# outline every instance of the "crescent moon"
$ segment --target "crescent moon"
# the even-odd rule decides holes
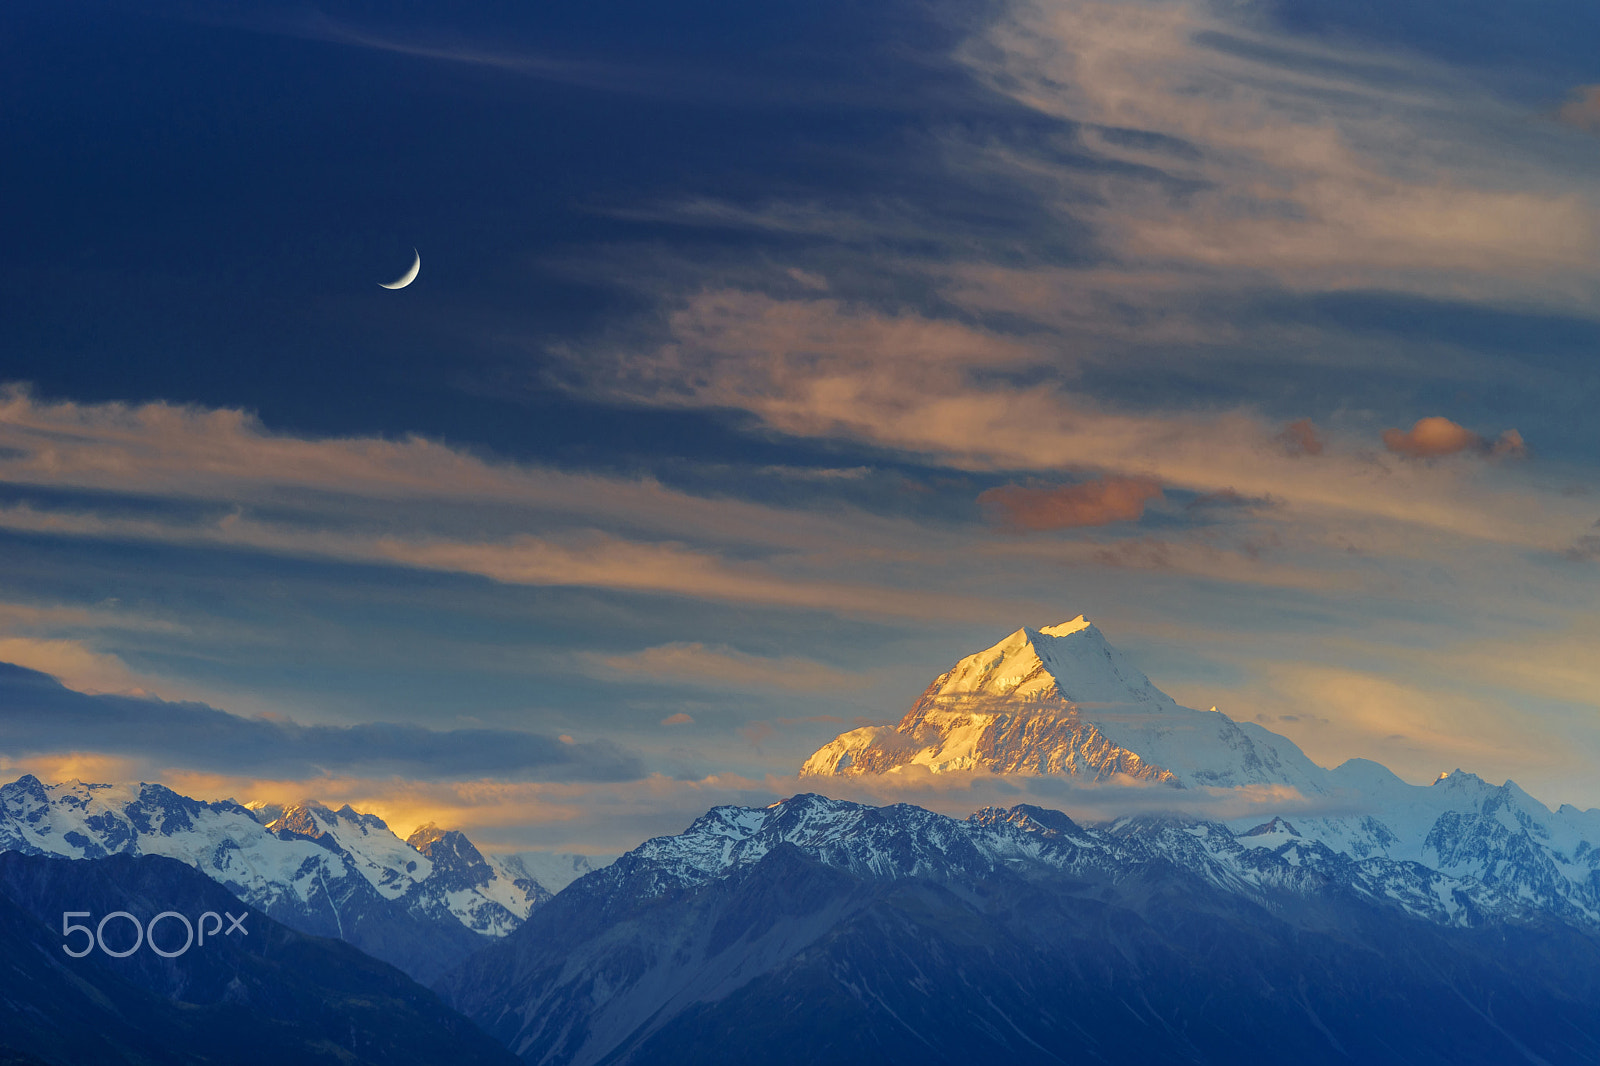
[[[415,261],[406,273],[392,283],[379,283],[381,287],[393,290],[403,289],[411,284],[418,276],[420,269],[420,255],[414,247]]]

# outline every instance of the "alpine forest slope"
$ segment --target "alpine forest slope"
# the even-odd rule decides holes
[[[344,807],[336,811],[313,803],[278,806],[199,801],[152,783],[128,786],[74,782],[46,785],[30,775],[0,787],[0,851],[90,860],[110,855],[157,855],[174,858],[202,872],[245,902],[302,933],[343,939],[426,984],[485,944],[517,927],[532,909],[589,866],[580,856],[561,856],[539,862],[533,855],[486,858],[460,833],[425,825],[408,841],[400,839],[380,818]],[[550,884],[530,873],[531,861]]]
[[[158,856],[115,855],[96,859],[71,860],[14,853],[0,854],[0,1062],[77,1066],[198,1066],[220,1062],[236,1066],[436,1066],[495,1066],[516,1061],[466,1020],[397,970],[341,942],[302,935],[239,903],[227,890],[184,863]],[[77,959],[63,952],[62,909],[88,911],[97,916],[124,909],[144,923],[165,910],[196,917],[207,911],[241,915],[243,932],[211,937],[171,959],[143,949],[118,959],[97,950]],[[169,919],[159,927],[170,953],[183,942],[179,924]],[[104,932],[108,941],[120,933],[134,940],[128,925],[115,923]]]
[[[1045,629],[1021,628],[992,647],[962,659],[933,682],[897,725],[859,728],[842,734],[808,758],[800,772],[826,791],[828,781],[843,776],[965,772],[1057,775],[1095,782],[1119,776],[1180,790],[1212,790],[1259,786],[1254,793],[1283,803],[1230,823],[1249,846],[1268,849],[1317,842],[1354,860],[1381,858],[1419,863],[1443,875],[1508,893],[1546,910],[1592,924],[1600,921],[1600,810],[1563,806],[1554,812],[1511,782],[1496,786],[1459,769],[1426,786],[1410,785],[1376,762],[1355,758],[1330,771],[1313,763],[1292,741],[1257,724],[1177,705],[1111,645],[1095,625],[1082,617]]]
[[[1272,847],[1253,846],[1222,825],[1141,819],[1093,829],[1041,808],[987,809],[963,822],[904,804],[879,808],[803,794],[764,809],[715,808],[679,836],[654,839],[570,886],[513,933],[471,958],[437,985],[446,999],[531,1065],[771,1062],[775,1064],[1080,1063],[1591,1064],[1600,1060],[1600,937],[1595,929],[1541,909],[1516,896],[1396,859],[1355,859],[1299,837]]]

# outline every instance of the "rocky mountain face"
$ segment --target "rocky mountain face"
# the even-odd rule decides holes
[[[1600,924],[1600,810],[1549,809],[1509,781],[1497,787],[1459,769],[1428,786],[1409,785],[1377,763],[1357,759],[1329,771],[1315,764],[1291,741],[1254,723],[1236,723],[1225,714],[1182,707],[1163,693],[1108,643],[1097,627],[1081,617],[1056,627],[1018,630],[991,648],[964,658],[938,677],[897,725],[860,728],[841,735],[807,760],[801,772],[825,789],[828,778],[869,774],[976,772],[1053,775],[1097,781],[1121,777],[1154,786],[1193,790],[1262,786],[1278,807],[1229,823],[1241,835],[1279,816],[1305,845],[1315,842],[1354,861],[1381,858],[1418,864],[1449,877],[1520,897],[1555,914]],[[1253,847],[1277,847],[1289,838],[1279,830],[1238,838]]]
[[[238,1066],[380,1066],[449,1064],[496,1066],[516,1060],[405,975],[344,943],[299,934],[238,901],[227,890],[183,862],[157,856],[116,855],[77,861],[13,852],[0,855],[0,1060],[59,1066],[196,1066],[223,1061]],[[123,910],[144,924],[162,912],[175,912],[194,922],[207,911],[239,917],[242,932],[216,933],[182,951],[185,933],[177,920],[169,917],[150,934],[170,959],[135,940],[128,919],[119,918],[102,932],[108,948],[119,953],[140,944],[121,959],[95,949],[77,958],[63,952],[63,942],[80,952],[88,934],[63,935],[63,911],[88,912],[91,928],[105,915]]]
[[[1320,771],[1292,742],[1252,723],[1237,723],[1223,714],[1182,708],[1158,689],[1107,642],[1097,627],[1082,617],[1045,629],[1021,628],[991,648],[962,659],[934,681],[897,725],[860,728],[844,733],[810,757],[801,768],[801,776],[884,774],[920,768],[933,773],[970,770],[1010,773],[1059,774],[1099,781],[1117,777],[1182,787],[1282,784],[1316,793]]]
[[[111,855],[159,855],[177,859],[201,871],[245,902],[300,932],[343,939],[427,982],[491,940],[519,926],[532,907],[561,887],[560,860],[548,861],[558,883],[549,887],[528,875],[521,855],[487,861],[461,833],[430,830],[415,839],[421,847],[401,840],[379,818],[344,807],[336,811],[314,804],[246,807],[230,801],[206,802],[184,797],[161,785],[117,786],[73,782],[46,786],[30,775],[0,787],[0,852],[93,859]],[[584,861],[567,855],[576,875]]]
[[[1600,1056],[1600,934],[1590,925],[1564,920],[1514,894],[1398,859],[1353,860],[1279,822],[1240,837],[1226,825],[1143,819],[1095,829],[1043,808],[988,809],[962,822],[904,804],[879,809],[805,794],[764,809],[714,808],[680,836],[655,839],[570,886],[514,933],[470,959],[438,985],[447,999],[530,1064],[701,1062],[845,1063],[1014,1062],[1189,1063],[1588,1063]]]

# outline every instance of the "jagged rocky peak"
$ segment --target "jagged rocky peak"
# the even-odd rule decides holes
[[[443,829],[431,822],[417,828],[405,841],[409,846],[427,858],[432,864],[435,877],[450,883],[447,887],[460,888],[482,886],[495,878],[495,873],[482,854],[460,830]]]
[[[330,832],[324,820],[319,820],[318,813],[329,814],[325,808],[320,808],[313,804],[302,803],[285,805],[275,819],[266,825],[267,830],[282,839],[300,838],[309,840],[337,851],[338,843],[336,837]]]
[[[349,804],[345,804],[333,814],[339,819],[346,820],[370,830],[381,830],[386,831],[390,828],[383,819],[374,814],[355,811]]]
[[[312,800],[284,805],[253,803],[244,808],[272,832],[321,841],[325,837],[331,840],[339,840],[341,833],[365,836],[375,832],[389,835],[389,826],[376,814],[358,812],[346,803],[336,811]]]
[[[30,773],[26,773],[4,787],[5,792],[14,794],[19,797],[24,795],[33,796],[41,800],[46,799],[45,785],[35,776]]]
[[[258,823],[264,826],[269,825],[284,814],[284,805],[257,800],[253,800],[242,805]]]
[[[1290,822],[1281,817],[1275,817],[1268,821],[1238,834],[1242,837],[1252,837],[1285,835],[1298,838],[1302,835]]]
[[[991,827],[1007,824],[1049,839],[1073,836],[1082,830],[1066,813],[1024,804],[1008,808],[990,806],[980,809],[969,816],[968,821],[980,825]]]
[[[1183,787],[1232,787],[1254,784],[1287,785],[1308,793],[1324,792],[1325,771],[1311,763],[1293,743],[1252,723],[1237,723],[1214,710],[1207,712],[1179,706],[1115,649],[1095,625],[1081,615],[1068,622],[1042,628],[1021,627],[988,649],[965,657],[934,680],[898,724],[866,727],[843,733],[806,760],[800,774],[813,777],[916,772],[979,772],[1080,777],[1095,780],[1131,779],[1149,784]]]

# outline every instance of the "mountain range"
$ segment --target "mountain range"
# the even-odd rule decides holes
[[[1048,775],[1097,782],[1120,778],[1181,791],[1255,788],[1262,801],[1251,814],[1227,823],[1241,841],[1256,849],[1318,843],[1353,860],[1386,859],[1419,864],[1465,884],[1485,886],[1573,919],[1600,923],[1600,809],[1549,808],[1509,781],[1497,786],[1458,769],[1425,786],[1409,784],[1378,763],[1355,758],[1329,770],[1315,764],[1292,741],[1253,722],[1237,722],[1217,710],[1202,711],[1181,706],[1160,690],[1105,639],[1100,629],[1081,616],[1057,627],[1019,629],[992,647],[964,658],[938,677],[896,725],[863,727],[842,734],[807,759],[800,773],[825,791],[830,778],[964,772]]]
[[[0,851],[90,860],[111,855],[158,855],[177,859],[207,875],[245,902],[300,932],[346,940],[369,954],[397,966],[417,980],[429,982],[485,944],[519,926],[529,912],[591,866],[584,856],[527,853],[486,857],[460,832],[425,825],[403,841],[379,818],[345,806],[335,811],[313,803],[280,806],[190,799],[156,783],[125,786],[72,782],[48,785],[28,774],[0,788]]]
[[[990,774],[1129,784],[1144,801],[1174,798],[1168,809],[1088,825],[1041,806],[988,807],[958,819],[906,804],[875,807],[807,792],[765,807],[714,807],[680,834],[650,839],[607,866],[547,855],[485,856],[460,832],[424,825],[403,842],[375,816],[307,804],[284,807],[190,800],[160,786],[44,785],[29,776],[0,789],[0,851],[5,862],[45,862],[66,854],[115,884],[129,862],[164,862],[310,932],[339,937],[404,967],[528,1066],[653,1066],[664,1063],[885,1064],[936,1062],[1274,1064],[1589,1064],[1600,1062],[1600,810],[1549,809],[1509,781],[1497,786],[1461,769],[1418,786],[1365,759],[1323,769],[1287,739],[1256,724],[1177,705],[1082,619],[1043,629],[1024,628],[940,674],[898,723],[847,731],[806,760],[802,774],[820,793],[847,779]],[[1255,800],[1250,817],[1216,821],[1182,800],[1242,792]]]
[[[576,881],[517,930],[447,973],[435,987],[530,1066],[682,1062],[907,1063],[984,1061],[1138,1063],[1596,1063],[1600,1050],[1600,812],[1546,808],[1509,781],[1497,787],[1461,770],[1419,787],[1364,759],[1324,770],[1284,737],[1217,712],[1181,707],[1154,686],[1081,617],[1057,627],[1020,630],[940,675],[897,725],[850,730],[808,759],[802,773],[823,789],[840,777],[960,773],[1024,774],[1136,783],[1156,793],[1249,788],[1272,801],[1236,822],[1148,814],[1090,826],[1038,806],[982,809],[962,821],[903,804],[877,808],[806,793],[765,808],[715,807],[680,835],[655,839]]]
[[[444,997],[527,1063],[554,1066],[669,1063],[884,1064],[941,1062],[1279,1064],[1572,1064],[1600,1062],[1600,933],[1487,886],[1459,881],[1410,862],[1354,859],[1300,838],[1264,848],[1218,824],[1139,819],[1094,829],[1040,808],[988,809],[962,821],[903,804],[878,808],[807,794],[761,809],[715,808],[681,835],[653,840],[570,886],[513,933],[474,956],[436,985]]]

